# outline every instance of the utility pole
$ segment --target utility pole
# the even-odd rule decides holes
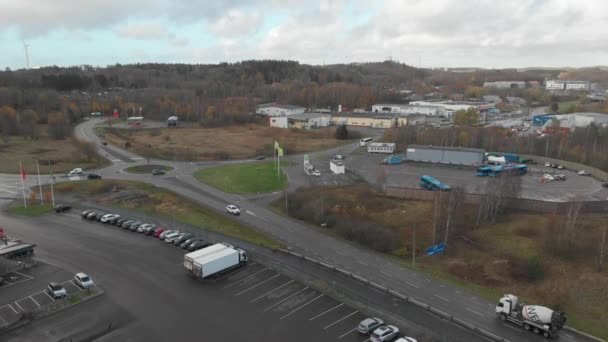
[[[416,244],[416,234],[415,236],[416,230],[416,222],[414,219],[412,232],[413,236],[413,241],[412,246],[413,244],[412,253],[412,266],[415,266],[415,262]]]
[[[27,44],[24,40],[23,43],[25,52],[26,62],[26,68],[28,69],[30,68],[29,61],[29,54],[28,50],[29,44]]]

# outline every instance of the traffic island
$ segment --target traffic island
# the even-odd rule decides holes
[[[153,172],[155,170],[161,170],[164,172],[170,171],[174,169],[174,167],[166,165],[156,164],[143,164],[141,165],[137,165],[129,167],[123,170],[126,171],[124,172],[139,174],[149,174]]]

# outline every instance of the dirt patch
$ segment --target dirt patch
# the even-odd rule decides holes
[[[128,129],[107,128],[103,129],[104,138],[116,145],[132,150],[136,153],[153,158],[173,160],[204,160],[241,159],[254,158],[260,155],[273,156],[273,141],[278,140],[286,154],[300,153],[331,148],[349,142],[335,139],[335,128],[330,128],[311,130],[296,130],[275,128],[254,124],[216,128],[178,128]]]

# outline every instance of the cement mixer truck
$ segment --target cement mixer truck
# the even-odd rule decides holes
[[[552,310],[546,307],[535,305],[528,305],[519,302],[517,296],[510,294],[505,294],[499,301],[495,309],[497,314],[501,320],[511,322],[523,326],[525,330],[532,331],[537,334],[541,334],[546,338],[551,338],[557,336],[558,331],[565,326],[567,318],[565,313]]]

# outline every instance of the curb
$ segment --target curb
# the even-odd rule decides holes
[[[581,335],[589,339],[600,342],[607,342],[606,340],[589,334],[571,327],[565,325],[564,330]]]

